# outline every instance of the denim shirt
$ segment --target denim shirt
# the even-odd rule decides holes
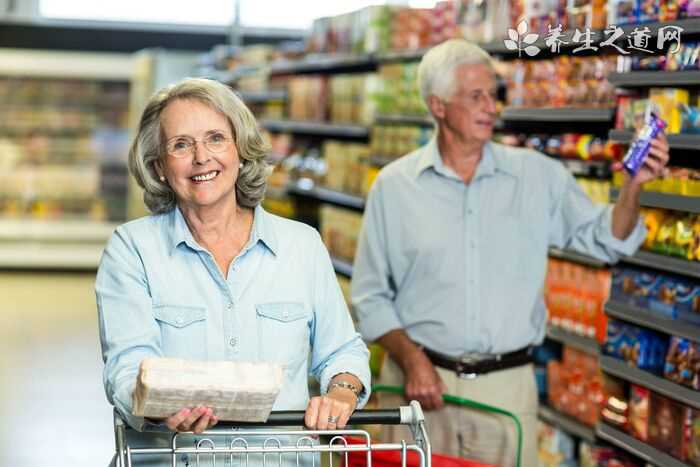
[[[622,255],[632,255],[644,240],[645,230],[641,220],[625,241],[613,237],[611,229],[612,207],[594,205],[567,170],[558,162],[532,150],[487,143],[473,178],[466,184],[442,159],[434,138],[430,143],[383,168],[369,193],[353,271],[352,298],[362,334],[368,340],[373,340],[394,329],[404,329],[413,340],[436,351],[453,356],[471,352],[492,353],[510,352],[542,341],[545,332],[546,310],[542,292],[547,264],[548,246],[572,249],[612,263]]]
[[[310,372],[319,382],[324,394],[333,376],[344,371],[357,376],[365,387],[357,408],[365,404],[369,395],[370,379],[367,348],[354,328],[327,252],[317,232],[304,224],[272,215],[257,206],[249,241],[230,266],[227,279],[223,277],[212,255],[195,241],[179,209],[129,222],[116,229],[105,250],[97,273],[96,292],[104,370],[104,386],[108,399],[133,428],[142,429],[143,419],[132,415],[132,395],[140,363],[144,357],[170,357],[196,360],[265,361],[283,363],[285,380],[272,410],[304,410],[309,400],[308,377]]]

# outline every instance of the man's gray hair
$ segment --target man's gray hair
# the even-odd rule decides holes
[[[239,206],[251,208],[257,206],[263,198],[270,169],[265,159],[269,148],[260,134],[255,118],[239,97],[228,86],[213,80],[198,78],[188,78],[157,91],[148,102],[142,114],[137,133],[129,151],[129,168],[140,187],[144,188],[144,201],[149,210],[154,214],[167,212],[175,208],[177,202],[175,193],[166,182],[161,182],[155,168],[155,162],[166,156],[162,139],[161,116],[167,105],[175,100],[182,99],[200,101],[226,116],[231,129],[238,156],[243,164],[236,181],[236,201]]]
[[[418,68],[418,83],[421,95],[427,106],[429,96],[434,95],[444,100],[450,99],[455,90],[455,70],[458,66],[466,64],[483,64],[493,68],[493,63],[489,54],[477,45],[462,39],[450,39],[430,49],[423,57]]]

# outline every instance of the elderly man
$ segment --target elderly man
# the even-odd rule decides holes
[[[449,40],[426,53],[419,67],[418,78],[421,94],[437,125],[436,137],[426,145],[382,169],[369,195],[353,274],[352,299],[359,318],[360,329],[366,340],[379,342],[390,354],[382,372],[381,382],[405,385],[405,399],[418,399],[425,409],[434,451],[504,465],[515,463],[515,432],[508,418],[443,405],[442,394],[451,394],[504,408],[518,415],[524,429],[522,466],[537,466],[536,431],[537,395],[531,358],[531,347],[541,342],[545,333],[546,311],[542,294],[549,246],[577,250],[609,262],[634,253],[646,235],[639,219],[639,195],[643,184],[661,175],[669,158],[667,141],[663,134],[654,140],[645,164],[635,177],[626,177],[617,202],[612,208],[593,205],[562,165],[532,150],[506,147],[490,141],[496,116],[497,79],[488,53],[464,40]]]

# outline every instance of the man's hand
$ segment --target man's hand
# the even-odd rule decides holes
[[[662,130],[651,142],[651,146],[648,154],[645,159],[644,163],[635,176],[631,177],[625,172],[626,178],[626,182],[631,185],[638,187],[646,183],[664,175],[666,171],[666,167],[670,159],[668,139]],[[617,162],[614,166],[614,170],[622,170],[622,164]]]
[[[218,423],[218,418],[214,415],[211,408],[201,406],[192,409],[186,408],[182,409],[165,420],[165,424],[170,430],[180,432],[193,432],[198,434],[212,427]]]
[[[417,400],[421,405],[423,409],[430,410],[442,408],[444,404],[443,399],[443,395],[447,389],[437,372],[434,366],[422,350],[417,348],[405,360],[404,364],[405,382],[405,396],[407,400]]]
[[[664,133],[660,132],[651,142],[650,150],[642,166],[634,177],[630,177],[628,173],[624,171],[624,181],[617,201],[613,209],[612,222],[612,232],[615,237],[621,240],[625,240],[635,228],[639,218],[639,197],[642,190],[642,185],[659,177],[666,173],[666,166],[670,158],[668,141]],[[619,162],[613,166],[613,170],[621,170],[623,165]]]

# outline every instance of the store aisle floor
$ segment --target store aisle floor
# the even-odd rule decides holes
[[[0,277],[0,328],[3,334],[0,343],[0,465],[18,467],[54,466],[89,467],[106,466],[113,450],[113,432],[111,426],[111,409],[104,396],[101,379],[102,364],[100,355],[94,295],[94,273],[15,273],[1,272]]]

